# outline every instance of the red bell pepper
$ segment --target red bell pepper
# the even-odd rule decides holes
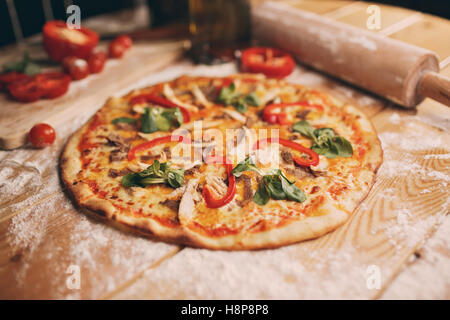
[[[190,139],[187,137],[183,136],[179,136],[167,135],[169,136],[165,136],[153,139],[153,140],[145,142],[136,146],[129,150],[128,155],[127,153],[127,158],[130,162],[136,158],[136,153],[138,153],[151,148],[156,145],[172,142],[178,142],[191,143]]]
[[[225,163],[228,180],[228,188],[226,193],[223,197],[218,199],[213,196],[212,192],[207,184],[203,187],[202,194],[203,198],[205,199],[206,205],[209,208],[218,208],[223,206],[227,204],[232,201],[235,195],[236,191],[236,184],[235,177],[232,173],[232,164],[228,162],[228,161],[224,155],[221,162]],[[218,157],[211,157],[205,161],[207,163],[217,163]]]
[[[147,103],[153,103],[165,108],[179,108],[183,115],[183,122],[186,123],[190,121],[190,116],[189,111],[185,108],[174,103],[169,100],[159,96],[152,94],[140,94],[142,95],[138,95],[131,98],[130,103],[132,105],[149,102]]]
[[[264,139],[258,140],[255,144],[253,148],[254,150],[259,149],[263,146],[267,145],[267,143],[278,143],[291,149],[299,151],[308,155],[310,159],[306,159],[301,157],[294,157],[293,159],[295,163],[301,166],[316,166],[319,162],[319,157],[317,153],[311,149],[307,148],[300,144],[289,140],[278,138],[268,138]]]
[[[59,97],[65,94],[69,90],[69,86],[71,81],[71,77],[66,74],[59,72],[46,72],[48,73],[43,73],[36,75],[36,80],[39,84],[42,89],[43,93],[43,98],[52,99]]]
[[[291,55],[279,49],[266,47],[253,47],[243,50],[241,58],[241,69],[243,72],[258,73],[262,73],[268,77],[278,78],[282,78],[290,74],[294,70],[295,62]]]
[[[44,93],[41,87],[36,80],[36,75],[31,77],[23,78],[24,79],[17,80],[7,86],[9,92],[12,97],[21,102],[33,102],[38,100],[42,98]]]
[[[287,114],[282,112],[278,113],[272,112],[276,109],[297,106],[301,106],[313,108],[323,111],[323,107],[319,105],[313,104],[308,103],[310,102],[304,101],[289,103],[271,104],[265,107],[262,116],[263,120],[269,123],[274,124],[287,125],[292,123],[287,120]]]
[[[29,76],[16,80],[7,86],[11,95],[17,100],[23,102],[33,102],[42,98],[53,99],[62,96],[68,91],[71,79],[68,75],[58,72],[48,72],[35,75],[36,76]]]
[[[64,21],[48,21],[43,28],[43,44],[44,48],[52,60],[59,62],[66,56],[74,56],[80,58],[87,59],[99,41],[99,37],[97,33],[87,28],[82,27],[79,29],[70,29]]]
[[[8,72],[0,75],[0,90],[7,89],[8,86],[16,81],[25,79],[29,78],[29,76],[25,74],[14,71],[10,72]]]

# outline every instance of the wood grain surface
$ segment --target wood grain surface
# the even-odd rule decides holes
[[[97,109],[107,96],[123,93],[133,88],[172,78],[182,74],[227,74],[237,71],[232,64],[211,67],[195,66],[182,60],[165,69],[152,73],[113,65],[92,82],[79,85],[79,96],[88,90],[91,104],[87,99],[82,113],[73,112],[67,120],[55,124],[58,133],[57,141],[51,148],[36,150],[25,147],[12,151],[0,151],[0,298],[16,299],[25,298],[79,299],[122,298],[154,299],[171,298],[221,298],[225,299],[278,298],[294,299],[305,298],[429,298],[448,299],[450,295],[450,255],[448,229],[450,162],[450,112],[447,107],[427,99],[414,110],[405,110],[373,96],[303,67],[298,67],[288,80],[324,90],[346,102],[357,105],[372,119],[382,143],[385,158],[372,190],[345,225],[322,238],[273,250],[226,252],[186,248],[149,240],[117,230],[89,218],[75,208],[61,186],[57,169],[58,156],[67,138]],[[450,22],[423,14],[387,6],[380,6],[386,22],[378,32],[386,30],[386,35],[400,39],[438,52],[442,64],[450,54],[450,48],[443,43],[442,36],[450,26]],[[295,6],[363,27],[368,3],[346,1],[285,1]],[[368,286],[368,278],[373,270],[379,270],[381,277],[380,288]],[[80,287],[74,289],[73,276],[78,267],[81,277]],[[112,84],[110,78],[121,80],[126,74],[127,78],[118,88]],[[450,67],[445,67],[442,73],[450,76]],[[97,80],[99,86],[90,85]],[[156,61],[149,58],[149,65]],[[444,233],[438,228],[442,224]]]

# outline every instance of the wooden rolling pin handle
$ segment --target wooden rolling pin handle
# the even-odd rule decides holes
[[[418,93],[422,96],[431,98],[447,106],[450,106],[450,78],[441,75],[435,72],[426,72],[422,77],[419,83],[418,88]]]

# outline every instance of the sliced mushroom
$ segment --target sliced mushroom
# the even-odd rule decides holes
[[[243,115],[237,111],[229,109],[223,109],[223,112],[227,114],[234,119],[242,123],[243,124],[245,124],[247,120],[247,118]]]
[[[166,83],[165,85],[164,83],[163,93],[167,99],[171,100],[172,102],[189,110],[189,111],[196,112],[198,111],[198,108],[195,106],[191,104],[185,103],[178,99],[175,95],[171,87]]]
[[[194,198],[195,200],[196,187],[198,183],[198,179],[189,180],[186,186],[185,192],[184,192],[179,205],[178,218],[181,224],[187,224],[194,217],[195,211],[195,205]]]
[[[211,102],[207,100],[203,93],[195,83],[194,83],[191,88],[192,88],[192,92],[197,102],[206,107],[210,107],[212,104]]]

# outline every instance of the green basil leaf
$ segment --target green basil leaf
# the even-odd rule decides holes
[[[159,171],[160,171],[164,174],[170,167],[172,164],[172,162],[170,161],[168,161],[164,163],[160,163],[159,166]],[[156,159],[155,161],[157,161]]]
[[[153,173],[156,175],[161,176],[162,174],[160,172],[160,166],[161,166],[159,161],[155,159],[151,166],[153,169]]]
[[[148,177],[141,179],[139,183],[141,185],[139,186],[145,187],[154,184],[159,184],[164,183],[167,181],[163,178],[155,177]]]
[[[321,128],[314,130],[314,135],[315,135],[317,139],[315,140],[318,145],[320,146],[325,144],[329,144],[329,139],[330,139],[336,136],[336,135],[335,131],[331,128]]]
[[[154,117],[150,111],[150,108],[145,108],[144,110],[144,114],[142,114],[141,119],[141,123],[142,123],[141,127],[141,131],[144,133],[152,133],[157,131],[158,129],[156,123],[156,121]]]
[[[261,102],[258,96],[253,92],[244,97],[245,104],[246,103],[252,106],[261,106],[262,103]]]
[[[25,66],[23,59],[22,61],[16,62],[7,63],[3,65],[3,71],[6,72],[18,72],[23,73]]]
[[[244,171],[253,171],[261,174],[262,176],[262,173],[256,166],[253,161],[251,157],[247,157],[246,159],[237,164],[235,168],[233,168],[232,173],[235,177],[240,177]]]
[[[345,157],[351,157],[353,154],[353,149],[350,142],[344,138],[337,135],[333,128],[321,128],[315,129],[306,121],[300,121],[295,123],[293,127],[294,131],[298,132],[304,136],[308,137],[313,139],[314,143],[311,148],[315,152],[320,155],[323,155],[328,158]]]
[[[184,121],[183,115],[179,107],[172,109],[173,119],[179,124],[177,125],[178,127],[181,126],[183,123],[183,119]]]
[[[288,179],[282,171],[278,169],[273,169],[275,170],[270,171],[270,174],[264,176],[258,187],[257,191],[254,196],[254,202],[260,205],[264,205],[268,202],[270,198],[277,200],[289,200],[299,202],[303,202],[306,200],[306,196],[301,189],[300,189],[292,182]]]
[[[301,202],[299,203],[306,201],[306,196],[301,189],[298,188],[294,183],[290,182],[287,178],[283,177],[281,179],[282,188],[285,194],[287,199],[292,201]]]
[[[127,174],[122,179],[122,185],[126,187],[138,186],[139,187],[144,187],[155,184],[159,184],[164,183],[168,185],[173,188],[181,187],[184,181],[184,169],[170,169],[171,163],[170,161],[161,164],[158,160],[154,160],[154,162],[144,170],[140,172]]]
[[[169,119],[163,116],[163,114],[160,114],[155,116],[155,121],[157,129],[157,131],[169,131],[172,127],[172,121]]]
[[[262,206],[268,203],[270,199],[270,193],[267,187],[266,183],[267,182],[263,179],[259,184],[258,188],[253,197],[253,201],[257,204],[261,206]]]
[[[282,200],[286,199],[286,195],[282,187],[282,183],[281,180],[282,180],[279,175],[275,175],[273,176],[267,176],[269,181],[268,185],[268,189],[270,193],[271,198],[275,199],[276,200]]]
[[[334,158],[338,155],[331,151],[329,146],[325,145],[323,145],[313,144],[311,148],[311,149],[317,153],[317,154],[326,156],[328,158]]]
[[[23,57],[21,61],[17,61],[4,64],[3,67],[3,71],[6,72],[13,72],[13,71],[27,74],[28,75],[34,75],[40,73],[41,69],[40,66],[33,62],[31,60],[29,56],[28,52],[26,52]]]
[[[180,169],[176,170],[177,169],[171,169],[173,170],[169,170],[167,176],[167,181],[169,185],[173,188],[177,188],[182,186],[184,179],[184,170]]]
[[[138,177],[135,173],[128,173],[128,174],[122,177],[121,184],[125,187],[129,188],[130,187],[136,186],[140,186],[139,183],[140,179]]]
[[[234,98],[236,98],[235,90],[235,86],[234,83],[232,83],[227,87],[223,87],[220,92],[218,99],[218,101],[224,104],[225,105],[231,105]]]
[[[238,112],[243,113],[247,112],[249,105],[254,106],[260,106],[261,102],[256,94],[252,92],[252,93],[244,96],[241,94],[235,92],[235,86],[233,82],[227,87],[222,88],[218,97],[217,101],[225,105],[232,105]]]
[[[118,117],[120,118],[115,118],[112,122],[112,124],[125,123],[132,124],[136,122],[136,119],[131,118],[127,117]]]
[[[24,73],[28,75],[35,75],[40,73],[41,71],[41,70],[40,66],[35,63],[31,62],[30,62],[25,66],[24,71]]]
[[[344,138],[339,136],[334,136],[336,137],[329,138],[321,144],[315,144],[310,148],[315,152],[328,158],[345,157],[351,157],[353,154],[353,149],[350,142]]]
[[[338,152],[338,155],[342,157],[351,157],[353,154],[353,150],[352,146],[350,142],[344,138],[340,136],[338,136],[331,139],[334,146]]]
[[[319,128],[314,130],[314,135],[318,138],[322,136],[323,137],[331,137],[329,138],[336,136],[334,129],[330,128]]]
[[[142,117],[142,124],[141,131],[145,133],[152,133],[158,131],[170,131],[173,126],[179,127],[183,122],[183,116],[181,110],[178,108],[173,108],[167,109],[159,107],[154,107],[150,108],[145,108]]]
[[[304,136],[313,139],[315,142],[316,138],[316,137],[314,133],[315,130],[314,129],[307,121],[303,120],[302,121],[296,122],[293,126],[293,130],[299,133]]]
[[[139,177],[143,178],[151,176],[157,176],[157,171],[158,173],[160,164],[158,160],[154,160],[154,162],[144,170],[140,172],[136,173]]]
[[[170,130],[172,126],[174,126],[179,127],[182,123],[183,125],[183,116],[181,110],[178,108],[173,108],[169,109],[162,110],[161,117],[165,119],[167,124],[164,124],[165,126],[170,125],[169,129],[164,130],[163,128],[158,126],[158,128],[162,131],[166,131]]]
[[[233,103],[234,108],[239,112],[242,113],[244,113],[248,111],[248,107],[246,103],[241,99],[240,99]]]

